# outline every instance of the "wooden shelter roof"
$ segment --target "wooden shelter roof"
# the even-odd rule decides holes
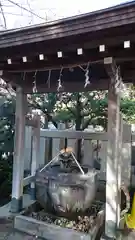
[[[89,65],[89,75],[91,82],[87,89],[108,89],[108,76],[104,68],[103,61],[105,57],[113,57],[118,65],[120,65],[123,81],[128,82],[135,82],[135,58],[134,54],[135,50],[135,1],[128,3],[102,10],[65,19],[24,28],[5,31],[0,31],[0,64],[1,74],[4,80],[11,82],[13,86],[19,85],[23,86],[26,92],[32,92],[33,82],[36,78],[36,85],[39,92],[46,92],[56,91],[57,87],[57,81],[60,75],[60,69],[63,68],[62,73],[63,91],[83,91],[85,72],[83,69]],[[80,55],[77,54],[77,49],[82,49],[83,53]],[[126,40],[129,45],[127,48],[124,48],[124,43]],[[43,60],[38,59],[40,54],[44,56]],[[62,57],[58,57],[58,52],[62,53]],[[101,46],[102,51],[98,50]],[[103,52],[103,44],[105,48]]]

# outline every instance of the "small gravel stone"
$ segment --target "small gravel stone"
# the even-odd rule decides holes
[[[95,224],[95,221],[97,214],[99,211],[101,207],[101,203],[95,205],[94,204],[90,210],[87,215],[83,216],[78,216],[77,220],[75,222],[74,220],[72,221],[62,217],[61,218],[57,218],[56,216],[49,215],[43,210],[42,210],[38,212],[34,212],[34,211],[28,215],[31,217],[38,220],[43,221],[49,224],[54,224],[62,227],[71,229],[82,232],[89,233],[92,229]]]

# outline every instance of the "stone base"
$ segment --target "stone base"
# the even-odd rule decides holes
[[[11,207],[10,212],[13,213],[17,213],[21,211],[23,207],[23,197],[20,197],[20,199],[12,198],[11,203]]]
[[[95,226],[90,230],[89,234],[81,232],[76,231],[72,229],[65,228],[61,226],[58,226],[53,223],[50,224],[44,221],[38,219],[32,218],[30,213],[33,212],[34,208],[34,204],[32,208],[32,206],[28,209],[25,212],[25,210],[19,215],[15,216],[14,227],[15,229],[19,231],[30,235],[34,237],[37,236],[40,238],[44,239],[57,240],[63,239],[66,240],[72,239],[73,240],[92,240],[96,239],[99,240],[100,238],[101,237],[97,238],[97,235],[99,235],[100,230],[103,225],[104,219],[104,206],[102,206],[100,211],[99,212],[95,221]],[[36,211],[36,202],[35,204],[35,213]],[[26,217],[26,212],[29,215],[27,216]]]

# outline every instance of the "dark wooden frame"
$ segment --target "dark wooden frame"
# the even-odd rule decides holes
[[[134,78],[135,72],[134,68],[135,64],[135,58],[134,54],[135,50],[135,37],[134,33],[135,29],[135,3],[131,2],[107,9],[98,11],[53,22],[15,30],[3,31],[0,34],[0,68],[2,77],[7,81],[11,83],[14,87],[21,85],[26,93],[32,93],[33,85],[33,79],[36,71],[36,83],[38,92],[52,92],[57,91],[57,81],[59,77],[60,69],[62,66],[64,69],[62,78],[63,86],[62,91],[79,91],[83,89],[84,83],[84,72],[80,69],[79,65],[86,67],[88,62],[90,63],[90,73],[91,85],[88,86],[87,90],[103,89],[108,89],[108,77],[105,71],[103,59],[110,56],[114,58],[116,62],[121,68],[121,75],[124,82],[130,82],[134,83]],[[49,88],[47,82],[49,70],[52,69],[51,82]],[[131,44],[130,48],[124,49],[124,41],[128,41],[129,39]],[[99,45],[105,44],[105,52],[99,52]],[[81,47],[83,50],[83,54],[78,56],[76,50]],[[57,52],[61,50],[63,54],[62,58],[57,58]],[[44,54],[44,61],[39,60],[39,54]],[[27,63],[22,61],[23,56],[27,56]],[[12,64],[7,64],[7,59],[12,59]],[[70,71],[72,67],[75,71]]]

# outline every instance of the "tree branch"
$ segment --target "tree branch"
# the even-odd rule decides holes
[[[90,119],[87,119],[84,123],[82,127],[82,131],[87,128],[90,123],[92,119],[93,118],[88,118]]]
[[[76,118],[76,113],[69,107],[68,107],[66,103],[66,107]]]
[[[33,101],[33,105],[32,103],[33,107],[36,107],[42,111],[46,116],[49,122],[50,120],[56,128],[58,128],[58,124],[54,121],[53,117],[50,115],[48,111],[44,109],[35,101]]]
[[[4,23],[4,28],[7,29],[6,19],[4,13],[1,1],[0,2],[0,8],[3,19]]]
[[[32,100],[28,98],[29,105],[35,107],[40,108],[38,109],[42,110],[42,111],[47,117],[49,122],[50,120],[57,129],[58,127],[57,123],[53,120],[53,118],[49,113],[47,110],[42,109],[40,105],[35,101]],[[1,88],[5,89],[9,94],[13,101],[14,100],[15,100],[16,93],[15,92],[12,88],[10,90],[10,86],[8,84],[4,84],[2,85],[1,83]],[[31,100],[31,104],[30,102]]]

